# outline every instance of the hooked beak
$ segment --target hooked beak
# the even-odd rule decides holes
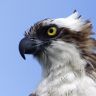
[[[37,48],[36,44],[37,46],[37,42],[34,40],[30,40],[30,39],[25,37],[25,38],[22,39],[19,44],[19,51],[21,55],[23,58],[23,59],[27,59],[25,58],[25,54],[35,54],[36,53],[38,48]]]

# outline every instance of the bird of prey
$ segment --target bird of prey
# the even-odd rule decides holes
[[[88,20],[84,20],[81,16],[77,11],[75,11],[69,16],[64,18],[50,19],[50,18],[42,20],[33,25],[25,34],[24,38],[20,41],[19,46],[19,50],[21,55],[25,60],[25,54],[31,54],[39,61],[42,68],[43,78],[41,82],[38,86],[34,94],[30,95],[31,96],[96,96],[96,50],[95,52],[96,46],[96,42],[94,38],[92,38],[93,33],[92,29],[92,25],[90,21]]]

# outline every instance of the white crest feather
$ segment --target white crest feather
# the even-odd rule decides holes
[[[85,21],[81,18],[81,14],[80,16],[79,14],[76,10],[73,14],[65,18],[60,18],[51,20],[49,19],[44,21],[44,24],[49,24],[47,25],[51,24],[55,24],[59,27],[65,27],[70,29],[71,30],[80,31],[85,23],[87,22]]]

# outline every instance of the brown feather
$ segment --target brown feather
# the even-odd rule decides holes
[[[81,31],[77,32],[78,31],[75,31],[65,28],[64,33],[66,35],[62,35],[62,39],[67,42],[74,43],[76,43],[74,44],[78,46],[77,47],[80,51],[81,57],[87,61],[87,65],[85,66],[86,74],[88,74],[91,78],[96,79],[96,51],[92,50],[96,48],[96,40],[92,38],[91,38],[94,33],[92,31],[92,25],[90,21],[88,19],[82,28]]]

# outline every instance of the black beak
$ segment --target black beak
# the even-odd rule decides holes
[[[25,38],[22,39],[19,44],[19,51],[21,55],[23,58],[23,59],[27,59],[25,57],[25,54],[34,54],[37,50],[36,44],[37,45],[35,40],[30,40],[30,39],[25,37]]]

